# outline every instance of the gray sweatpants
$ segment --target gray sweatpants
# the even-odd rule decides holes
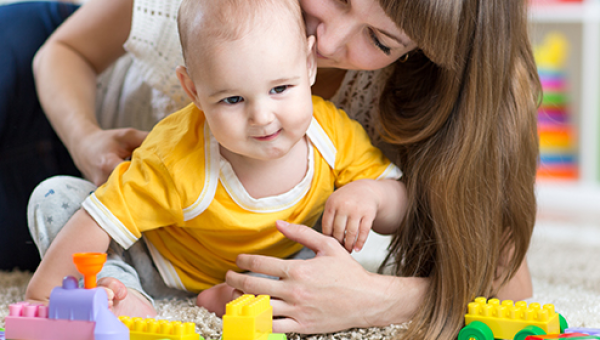
[[[42,258],[58,233],[76,211],[80,208],[82,203],[96,188],[92,183],[79,178],[66,176],[56,176],[45,180],[36,187],[31,196],[28,207],[28,223],[30,232]],[[110,277],[116,278],[129,288],[137,290],[154,303],[153,298],[159,299],[168,298],[181,298],[193,296],[194,294],[166,286],[153,262],[145,242],[137,242],[126,251],[113,240],[108,251],[107,261],[97,278]],[[316,256],[311,250],[305,248],[298,253],[292,256],[293,259],[307,259]],[[250,273],[251,275],[264,276],[259,274]]]

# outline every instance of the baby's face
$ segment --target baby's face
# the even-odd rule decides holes
[[[193,77],[197,92],[196,104],[203,110],[212,133],[221,146],[230,152],[248,158],[266,160],[279,158],[286,154],[305,134],[312,120],[311,76],[312,72],[307,64],[307,45],[301,41],[302,37],[294,29],[267,29],[258,27],[238,40],[222,42],[202,60],[194,60]]]

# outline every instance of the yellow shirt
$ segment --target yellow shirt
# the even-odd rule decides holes
[[[127,249],[144,235],[154,261],[167,286],[195,292],[199,292],[223,281],[227,270],[239,270],[234,263],[238,254],[260,254],[285,258],[300,250],[302,246],[284,237],[275,227],[276,219],[313,226],[322,212],[325,202],[334,189],[357,179],[401,178],[401,172],[373,146],[363,128],[331,103],[313,96],[314,113],[312,122],[307,132],[309,142],[308,171],[303,180],[290,191],[281,195],[257,199],[252,198],[243,187],[227,161],[220,156],[219,145],[212,135],[202,112],[192,104],[160,121],[137,150],[133,153],[131,161],[121,163],[113,172],[108,181],[85,200],[82,206],[114,240]]]

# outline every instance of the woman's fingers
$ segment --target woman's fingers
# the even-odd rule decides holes
[[[283,221],[277,221],[276,225],[279,231],[285,236],[293,241],[297,242],[314,251],[318,256],[328,254],[333,254],[340,251],[345,252],[344,248],[333,238],[322,234],[307,226],[291,224]]]
[[[226,275],[226,283],[230,286],[246,294],[250,294],[259,295],[264,294],[269,295],[272,297],[281,297],[284,292],[281,281],[267,278],[252,276],[231,271],[228,271]]]
[[[280,299],[271,297],[271,305],[273,308],[273,317],[287,317],[291,314],[290,313],[292,310],[287,302],[284,301]]]
[[[287,302],[279,299],[273,298],[271,300],[271,305],[273,308],[273,332],[276,333],[301,333],[301,328],[300,324],[297,320],[293,318],[293,313],[299,311],[296,309]]]
[[[243,270],[275,277],[287,277],[288,272],[289,262],[294,260],[285,260],[268,256],[256,255],[240,254],[237,258],[236,263],[238,267]]]
[[[135,149],[140,146],[147,136],[149,132],[134,129],[132,128],[126,128],[122,129],[115,130],[117,135],[115,137],[120,144],[125,149],[130,153]]]
[[[295,320],[291,318],[281,318],[277,319],[273,319],[273,326],[272,324],[273,333],[303,333],[301,329],[300,324]]]

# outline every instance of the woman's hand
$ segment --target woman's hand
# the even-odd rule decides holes
[[[81,137],[81,142],[73,146],[72,156],[75,163],[85,177],[97,186],[103,184],[108,178],[113,169],[120,163],[131,156],[134,149],[140,146],[148,133],[131,128],[122,128],[124,129],[103,130],[99,129],[94,132]]]
[[[370,273],[351,257],[338,241],[333,238],[323,235],[305,226],[293,225],[279,221],[276,227],[287,237],[315,251],[317,257],[307,260],[284,260],[258,255],[238,255],[237,265],[242,269],[277,277],[281,280],[260,278],[229,271],[226,278],[227,284],[245,293],[270,295],[272,299],[273,313],[277,318],[273,320],[273,332],[286,333],[292,332],[308,334],[333,332],[355,327],[385,326],[394,323],[401,323],[409,320],[420,304],[426,285],[425,279],[401,278]]]

